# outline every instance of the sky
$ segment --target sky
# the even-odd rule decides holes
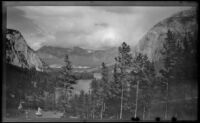
[[[147,31],[160,21],[180,11],[189,9],[191,7],[181,6],[175,6],[171,7],[167,6],[105,6],[8,6],[7,9],[7,28],[15,29],[21,32],[28,44],[32,49],[36,50],[43,46],[53,46],[69,48],[72,47],[77,46],[88,49],[103,49],[111,47],[118,47],[122,42],[126,42],[128,44],[132,46],[136,45],[140,39],[144,36]]]

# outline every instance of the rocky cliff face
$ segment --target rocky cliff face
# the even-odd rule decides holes
[[[26,68],[31,69],[29,68],[34,68],[38,71],[43,71],[48,67],[37,55],[27,44],[21,33],[19,31],[11,29],[7,29],[6,34],[5,50],[6,56],[6,63],[8,63],[19,67]]]
[[[155,61],[158,61],[162,59],[162,55],[160,54],[160,50],[162,50],[163,44],[165,41],[167,31],[170,30],[173,32],[180,34],[180,36],[185,34],[185,31],[194,33],[194,31],[196,31],[198,26],[197,23],[196,9],[192,9],[183,11],[177,13],[166,19],[160,22],[151,28],[143,37],[139,42],[139,43],[136,48],[136,50],[145,54],[151,59]]]
[[[163,68],[162,59],[164,57],[161,53],[161,50],[163,50],[163,44],[165,43],[166,35],[167,31],[169,30],[178,35],[176,36],[180,39],[186,34],[184,33],[189,32],[193,34],[195,34],[196,33],[198,29],[197,20],[197,14],[195,9],[192,9],[183,11],[180,12],[175,14],[170,17],[165,19],[152,27],[143,37],[139,42],[137,46],[135,47],[135,51],[140,52],[147,55],[149,58],[150,59],[155,62],[155,67],[157,72],[161,68]],[[180,40],[180,42],[179,43],[182,41]]]

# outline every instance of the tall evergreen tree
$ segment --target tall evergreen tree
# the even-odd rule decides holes
[[[101,82],[103,81],[94,79],[91,84],[91,88],[92,90],[91,92],[93,100],[93,108],[92,112],[93,110],[93,114],[94,118],[96,115],[96,119],[98,116],[101,120],[102,116],[102,111],[101,113],[102,109],[101,111],[102,107],[102,104],[103,100],[102,102],[103,96],[103,92],[104,94],[103,90],[104,90],[102,85]]]
[[[61,75],[63,76],[60,78],[62,83],[61,82],[61,86],[65,87],[67,89],[71,89],[70,86],[71,88],[72,84],[76,84],[76,79],[72,70],[72,65],[69,59],[68,55],[66,55],[64,61],[65,59],[65,64],[62,68]]]
[[[197,52],[197,46],[196,48],[197,40],[197,32],[195,29],[194,33],[189,32],[185,30],[185,32],[181,39],[179,38],[180,41],[179,42],[177,48],[178,54],[177,52],[178,57],[176,65],[174,69],[176,70],[176,73],[174,74],[179,75],[175,77],[184,80],[194,80],[196,79],[197,71]]]
[[[64,89],[64,100],[66,101],[63,101],[64,105],[63,103],[65,110],[69,105],[69,96],[73,89],[72,85],[75,84],[76,84],[76,79],[74,74],[72,70],[73,70],[72,67],[72,65],[69,59],[68,55],[66,55],[64,61],[65,61],[65,65],[63,66],[61,71],[60,72],[60,76],[58,77],[57,84],[56,83],[57,87],[60,87]]]
[[[131,73],[133,76],[133,80],[131,84],[131,86],[136,88],[135,105],[135,117],[137,116],[138,106],[138,102],[143,105],[143,118],[145,118],[145,113],[147,109],[148,108],[150,107],[150,103],[152,98],[153,92],[152,92],[155,79],[155,74],[154,65],[153,63],[149,61],[147,56],[140,53],[138,54],[137,54],[133,61],[133,69]]]
[[[121,86],[120,84],[121,88],[120,86],[121,90],[121,95],[120,110],[120,119],[122,119],[123,111],[123,107],[124,93],[126,90],[128,81],[126,79],[127,71],[131,65],[132,61],[132,58],[130,46],[128,45],[124,42],[123,42],[121,46],[120,46],[118,50],[119,50],[119,56],[115,58],[116,63],[118,68],[119,68],[120,72],[118,73],[120,73],[119,77],[120,81],[119,79]]]
[[[167,117],[168,111],[168,105],[169,93],[169,89],[170,83],[168,82],[171,82],[174,77],[174,71],[173,67],[175,66],[177,57],[175,56],[177,56],[177,52],[176,43],[175,35],[172,31],[168,30],[166,40],[164,41],[166,41],[163,46],[163,52],[161,52],[164,56],[163,60],[164,62],[164,67],[165,69],[160,70],[160,72],[164,78],[164,82],[162,83],[166,83],[166,104],[165,115],[165,119],[167,119],[168,115]]]
[[[109,93],[110,89],[110,84],[109,86],[110,83],[109,82],[108,69],[105,63],[103,61],[102,65],[102,69],[101,74],[102,74],[102,78],[100,83],[101,89],[102,92],[100,92],[101,94],[101,106],[102,104],[101,109],[101,120],[103,118],[103,114],[105,111],[106,101],[108,100],[110,92]]]

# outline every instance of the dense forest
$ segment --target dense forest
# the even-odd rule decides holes
[[[160,116],[163,119],[170,119],[174,116],[180,119],[196,119],[197,109],[197,47],[196,49],[197,44],[196,40],[197,34],[192,34],[187,32],[182,36],[169,30],[166,35],[167,35],[161,52],[164,57],[163,58],[164,69],[161,69],[158,74],[154,69],[155,63],[144,54],[137,52],[133,57],[130,46],[124,42],[118,47],[118,55],[115,59],[114,69],[110,71],[105,63],[101,63],[101,71],[102,79],[95,79],[91,73],[85,73],[79,74],[73,72],[72,64],[67,54],[65,58],[65,65],[59,72],[39,72],[34,69],[29,70],[20,68],[6,63],[6,103],[7,109],[12,108],[16,108],[22,100],[25,101],[24,107],[33,109],[37,109],[38,106],[46,110],[59,110],[65,112],[65,117],[72,116],[80,117],[82,119],[129,119],[132,117],[138,117],[143,120],[150,120]],[[76,84],[76,80],[81,78],[82,79],[92,78],[91,89],[89,93],[85,93],[81,91],[80,95],[69,96],[73,89],[72,85]],[[55,103],[55,88],[63,88],[65,92],[59,99],[58,104]]]

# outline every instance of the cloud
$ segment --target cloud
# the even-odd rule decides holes
[[[125,41],[130,45],[135,45],[144,34],[155,24],[165,18],[170,16],[175,13],[182,10],[188,9],[188,7],[152,7],[144,6],[146,7],[135,6],[137,7],[131,6],[93,6],[18,6],[14,7],[8,7],[7,27],[17,29],[21,31],[28,43],[33,49],[37,49],[44,45],[50,45],[64,47],[68,47],[79,46],[84,48],[95,49],[101,49],[107,47],[114,47],[119,46],[121,42]]]
[[[101,23],[96,23],[93,25],[100,27],[108,27],[109,25],[107,23],[103,22]]]
[[[119,14],[132,14],[138,10],[136,8],[136,11],[133,7],[129,6],[124,7],[126,6],[105,6],[103,7],[96,7],[96,9],[98,9],[108,12]]]

